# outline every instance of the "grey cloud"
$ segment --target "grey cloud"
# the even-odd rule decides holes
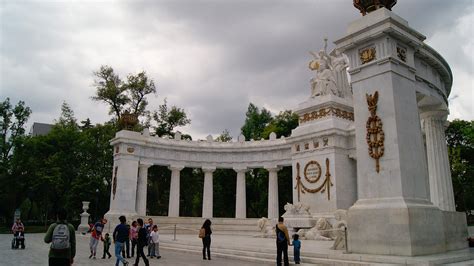
[[[192,119],[192,124],[182,129],[196,138],[204,138],[209,133],[217,135],[227,128],[236,137],[243,122],[249,101],[276,112],[294,107],[309,96],[309,80],[312,74],[306,66],[311,57],[307,51],[322,49],[324,36],[331,42],[344,35],[348,23],[361,16],[348,0],[257,1],[192,1],[185,1],[53,2],[5,2],[0,8],[0,64],[0,95],[25,100],[34,110],[32,119],[53,119],[57,117],[63,99],[72,106],[79,120],[89,117],[95,122],[102,122],[108,119],[107,106],[89,100],[94,93],[92,72],[103,64],[111,65],[124,78],[128,73],[144,70],[156,81],[159,96],[149,98],[150,109],[156,109],[166,96],[170,104],[184,108]],[[452,40],[443,40],[443,36],[454,38],[470,38],[452,33],[451,28],[458,17],[472,12],[472,1],[400,0],[393,10],[440,47],[433,48],[443,50]],[[472,60],[449,51],[442,53],[450,64],[455,64],[457,70],[472,73]],[[474,113],[463,105],[453,108],[459,112]],[[440,36],[432,40],[431,36]]]

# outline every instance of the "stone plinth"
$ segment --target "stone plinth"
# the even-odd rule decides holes
[[[337,48],[349,55],[351,67],[350,72],[353,91],[356,142],[358,201],[348,211],[348,247],[350,252],[359,253],[411,256],[439,253],[447,251],[445,222],[447,218],[439,208],[430,202],[427,161],[421,131],[417,97],[417,74],[425,70],[418,70],[415,61],[424,58],[420,53],[424,53],[434,59],[423,64],[432,64],[438,76],[447,82],[442,86],[451,86],[449,67],[441,57],[432,49],[425,49],[421,52],[419,47],[427,47],[423,42],[425,37],[409,27],[407,22],[386,9],[381,8],[352,23],[347,35],[336,42]]]
[[[89,208],[89,206],[90,202],[86,201],[84,201],[82,202],[83,206],[83,213],[80,214],[81,218],[81,222],[77,229],[78,232],[84,234],[86,234],[89,229],[89,218],[90,214],[86,213]]]

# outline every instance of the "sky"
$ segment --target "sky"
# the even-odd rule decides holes
[[[71,106],[78,121],[90,118],[93,123],[102,123],[110,119],[107,105],[90,99],[95,93],[93,72],[98,70],[101,65],[109,65],[124,79],[130,73],[135,74],[144,70],[157,86],[157,94],[148,96],[148,110],[155,110],[167,99],[168,104],[184,108],[192,124],[178,129],[196,139],[204,139],[210,134],[216,137],[226,128],[236,140],[244,121],[249,102],[275,113],[294,108],[309,97],[311,72],[307,64],[312,58],[308,51],[320,51],[325,37],[329,39],[328,49],[334,48],[333,41],[343,37],[349,24],[361,16],[350,0],[242,0],[92,1],[66,0],[60,1],[0,0],[0,101],[8,97],[14,105],[21,99],[33,110],[28,127],[34,122],[51,123],[59,117],[61,104],[65,101]],[[398,0],[392,11],[408,21],[410,26],[427,37],[425,42],[439,52],[450,65],[454,78],[453,86],[449,97],[450,111],[449,120],[455,119],[474,120],[474,59],[474,0]]]

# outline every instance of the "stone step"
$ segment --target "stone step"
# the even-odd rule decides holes
[[[266,264],[275,264],[276,250],[274,249],[259,249],[251,251],[252,250],[238,249],[217,247],[211,246],[211,252],[212,256],[236,259],[255,262],[256,261]],[[306,256],[300,256],[304,265],[371,265],[364,262],[358,262],[324,258],[320,257]],[[160,246],[166,249],[177,251],[182,251],[192,253],[201,254],[202,250],[202,246],[180,243],[164,241]],[[289,252],[290,262],[293,256],[290,248]]]

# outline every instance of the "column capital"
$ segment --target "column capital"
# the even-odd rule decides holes
[[[139,164],[139,168],[143,168],[147,169],[152,166],[154,165],[152,163],[144,162],[140,162]]]
[[[282,167],[274,165],[270,165],[268,166],[264,166],[264,170],[265,169],[270,172],[277,172],[282,169]]]
[[[423,119],[437,119],[446,121],[449,113],[447,110],[428,110],[420,113],[420,118]]]
[[[241,172],[245,173],[250,170],[246,167],[240,166],[236,166],[238,167],[233,167],[233,170],[238,173],[242,173]]]
[[[201,168],[204,173],[213,173],[216,169],[216,167],[208,166],[205,166],[201,167]]]
[[[182,165],[170,165],[168,168],[172,171],[180,171],[185,167]]]

